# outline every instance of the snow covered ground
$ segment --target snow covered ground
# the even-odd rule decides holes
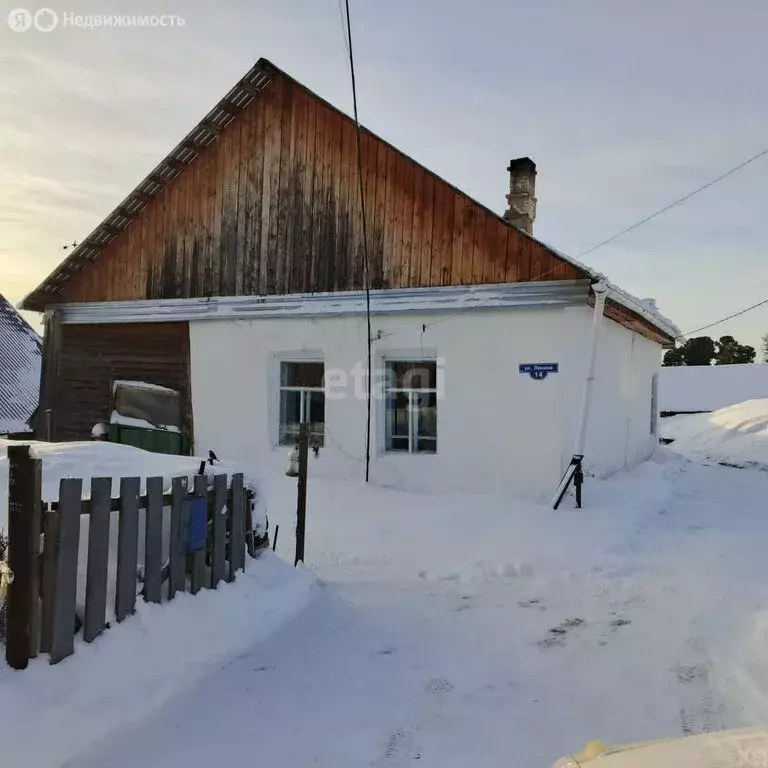
[[[199,596],[165,607],[144,606],[139,615],[54,669],[38,663],[22,674],[0,669],[0,743],[29,750],[25,764],[87,768],[143,765],[186,768],[216,764],[398,768],[405,765],[548,768],[559,755],[579,749],[591,738],[620,743],[768,722],[768,557],[767,472],[696,463],[666,450],[637,470],[585,486],[586,510],[552,509],[496,496],[418,495],[353,483],[309,482],[307,560],[317,584],[270,557],[252,567],[253,577],[278,586],[271,595],[245,581],[231,604],[227,593],[203,595],[205,620],[197,634]],[[272,531],[280,523],[278,554],[292,562],[295,480],[276,474],[261,479]],[[188,637],[191,659],[162,671],[171,644],[184,657]],[[48,732],[58,752],[42,746]],[[278,613],[264,617],[265,604]],[[234,624],[234,641],[225,641]]]
[[[695,460],[744,467],[750,466],[768,470],[768,398],[746,401],[708,413],[674,416],[662,420],[660,432],[663,438],[674,440],[670,447],[674,451]]]

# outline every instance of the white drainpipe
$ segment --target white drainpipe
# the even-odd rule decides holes
[[[599,282],[592,285],[592,289],[595,295],[595,301],[591,334],[591,347],[588,374],[584,388],[579,422],[574,451],[575,456],[584,456],[586,433],[591,404],[597,356],[597,350],[604,311],[604,307],[608,292],[608,288],[604,282]]]

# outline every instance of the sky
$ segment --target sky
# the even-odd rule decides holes
[[[768,4],[763,0],[646,0],[350,0],[361,123],[498,213],[505,211],[508,160],[527,155],[538,163],[535,236],[576,258],[592,246],[768,147],[768,64],[765,44]],[[84,238],[262,55],[340,108],[351,113],[352,99],[339,0],[220,0],[214,3],[195,0],[45,1],[60,19],[53,31],[13,32],[5,20],[20,0],[13,0],[0,13],[0,290],[16,303],[66,256],[63,245]],[[633,294],[656,299],[659,308],[686,332],[768,297],[768,159],[767,155],[671,211],[582,259]],[[167,14],[183,18],[183,26],[86,28],[63,23],[66,16]],[[730,335],[757,347],[768,326],[768,305],[706,332]]]

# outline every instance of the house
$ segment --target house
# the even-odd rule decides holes
[[[41,358],[41,341],[38,335],[0,293],[0,435],[30,432],[29,421],[38,404]]]
[[[208,450],[283,467],[301,421],[309,422],[317,458],[310,463],[313,475],[362,478],[369,433],[372,482],[423,490],[508,491],[538,499],[551,494],[573,452],[589,370],[595,291],[601,276],[534,238],[536,167],[527,157],[511,162],[507,213],[500,217],[365,128],[361,133],[361,148],[368,249],[366,260],[353,120],[262,58],[157,166],[23,303],[25,309],[46,312],[42,406],[52,411],[54,440],[85,439],[95,423],[107,420],[113,381],[138,380],[180,392],[184,424],[198,453]],[[679,331],[652,306],[608,285],[585,452],[589,469],[600,476],[646,459],[656,444],[656,405],[651,392],[663,348]],[[372,375],[370,419],[366,381],[369,339]],[[370,286],[370,336],[367,330],[366,283]]]
[[[732,365],[676,366],[666,366],[661,369],[659,380],[659,398],[661,414],[665,416],[678,414],[710,412],[751,399],[768,398],[768,364],[734,364]]]

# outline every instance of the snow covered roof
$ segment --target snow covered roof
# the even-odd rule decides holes
[[[528,234],[528,236],[541,243],[554,253],[593,279],[604,282],[609,288],[608,297],[645,319],[671,338],[676,339],[682,336],[682,332],[677,325],[658,310],[654,299],[640,299],[612,282],[602,273],[573,257],[569,256],[541,240]]]
[[[659,402],[661,412],[682,413],[708,412],[753,399],[768,398],[768,364],[740,364],[736,365],[704,366],[671,366],[661,368],[659,383]]]
[[[38,335],[19,314],[11,304],[0,294],[0,434],[29,431],[27,423],[38,403],[41,361],[41,341]]]

